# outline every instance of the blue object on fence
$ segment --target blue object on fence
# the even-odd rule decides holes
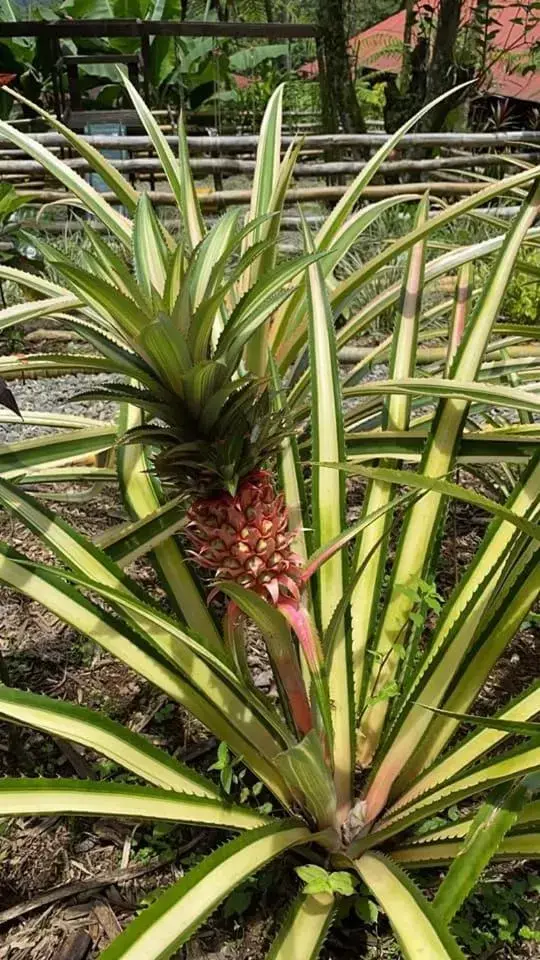
[[[126,135],[126,124],[101,122],[97,123],[87,124],[84,129],[84,135],[116,136],[120,137]],[[92,172],[86,176],[92,186],[100,192],[106,192],[109,188],[100,175]],[[118,149],[102,149],[101,152],[105,158],[113,160],[128,159],[128,153],[126,150]]]

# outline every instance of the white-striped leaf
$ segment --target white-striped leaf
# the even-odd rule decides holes
[[[309,840],[309,831],[303,826],[289,820],[251,831],[222,846],[190,871],[177,883],[138,916],[102,955],[101,960],[167,960],[195,931],[233,889],[283,851]]]
[[[294,902],[282,924],[265,960],[288,960],[301,956],[303,960],[317,960],[325,938],[332,921],[337,906],[334,896],[330,894],[307,895],[301,894]]]
[[[18,724],[33,727],[51,735],[65,739],[95,750],[154,785],[166,789],[209,797],[216,797],[218,792],[214,785],[208,780],[166,754],[141,735],[101,714],[78,705],[44,696],[7,687],[0,685],[0,716]]]
[[[322,268],[315,262],[308,267],[306,281],[308,302],[312,400],[311,434],[312,438],[312,508],[313,546],[318,548],[340,535],[345,522],[345,486],[337,471],[318,465],[324,462],[334,462],[343,455],[344,436],[334,328]],[[334,761],[339,815],[345,815],[351,800],[352,774],[354,767],[354,712],[351,667],[347,634],[343,628],[334,643],[332,660],[328,671],[329,694],[333,707],[334,745]],[[342,594],[347,564],[340,550],[321,568],[317,578],[316,598],[322,631],[326,630]],[[307,251],[314,248],[308,229],[304,224],[304,238]]]
[[[79,781],[71,779],[21,778],[4,778],[0,783],[0,816],[47,816],[51,814],[62,814],[88,816],[133,817],[139,819],[178,821],[198,826],[203,825],[237,829],[256,828],[268,822],[268,818],[257,814],[246,807],[228,805],[220,799],[186,794],[155,788],[95,781]]]
[[[447,927],[434,908],[407,876],[391,859],[374,853],[367,853],[354,863],[359,874],[378,900],[387,915],[398,941],[405,960],[417,960],[421,957],[431,960],[465,960],[464,955],[451,935]]]
[[[131,222],[105,200],[99,192],[74,170],[64,163],[61,159],[31,137],[7,123],[0,120],[0,134],[39,163],[51,174],[64,185],[68,192],[79,198],[87,210],[94,214],[114,235],[120,241],[128,247],[131,237]]]

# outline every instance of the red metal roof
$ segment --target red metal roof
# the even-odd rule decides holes
[[[540,13],[537,9],[528,15],[524,11],[524,4],[508,0],[500,0],[492,15],[496,21],[491,28],[493,35],[490,45],[493,52],[493,62],[483,84],[483,90],[495,95],[540,102],[540,71],[527,72],[523,75],[515,66],[520,54],[527,63],[527,52],[533,44],[540,43]],[[401,11],[352,38],[348,43],[353,62],[364,67],[389,73],[398,73],[401,65],[401,54],[398,50],[392,51],[387,49],[403,39],[405,12]],[[318,72],[318,62],[314,61],[299,68],[305,76],[315,76]],[[464,23],[467,23],[474,0],[464,5]],[[496,58],[498,51],[505,51],[511,56],[512,64],[507,57]],[[431,0],[431,5],[437,8],[438,0]],[[519,17],[524,18],[522,23],[512,22]]]

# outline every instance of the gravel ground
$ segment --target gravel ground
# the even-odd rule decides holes
[[[79,374],[59,377],[27,380],[12,380],[9,385],[23,414],[25,410],[35,412],[43,411],[79,415],[104,421],[114,421],[117,408],[116,404],[101,400],[89,401],[73,401],[71,398],[87,390],[97,389],[98,385],[111,382],[112,377],[108,374]],[[14,442],[22,439],[54,432],[56,428],[15,422],[7,424],[0,424],[0,443]],[[364,371],[362,379],[367,381],[385,379],[389,373],[386,364],[377,364],[369,371]],[[358,400],[345,402],[345,410],[353,407]],[[342,373],[348,373],[353,367],[342,367]]]
[[[20,380],[11,381],[9,385],[24,416],[24,411],[60,413],[80,415],[104,421],[114,420],[116,404],[100,400],[92,401],[71,401],[72,397],[86,390],[96,389],[97,385],[112,381],[109,374],[81,374],[58,377],[28,380],[24,382]],[[0,425],[0,443],[12,442],[38,435],[54,432],[54,428],[15,422]]]

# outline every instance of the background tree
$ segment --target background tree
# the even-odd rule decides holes
[[[439,0],[437,4],[424,0],[407,0],[405,7],[405,22],[402,48],[403,58],[399,79],[388,82],[385,121],[388,130],[395,130],[406,117],[450,88],[475,77],[478,85],[470,88],[472,93],[483,87],[493,67],[502,59],[506,60],[513,71],[521,69],[525,72],[534,62],[537,52],[534,45],[530,45],[525,56],[522,49],[530,30],[539,21],[540,9],[535,0],[515,0],[513,15],[514,28],[511,40],[503,49],[497,46],[500,12],[506,5],[497,0],[478,0],[472,5],[462,0]],[[469,91],[462,91],[427,114],[421,123],[425,131],[437,131],[443,129],[451,113],[470,96]]]
[[[321,75],[321,92],[323,120],[324,129],[329,132],[337,131],[340,127],[347,132],[365,132],[365,124],[355,90],[348,50],[349,5],[348,0],[317,0],[317,21],[321,34],[321,43],[319,49],[319,68]]]

